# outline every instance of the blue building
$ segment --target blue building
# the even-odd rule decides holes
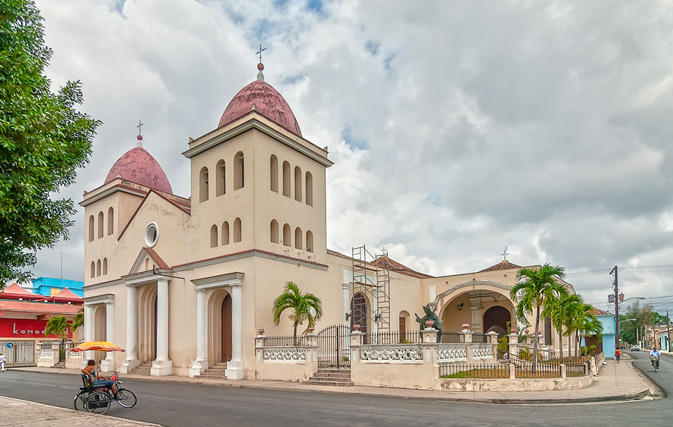
[[[596,316],[603,326],[602,339],[599,343],[597,337],[592,337],[590,336],[586,338],[586,344],[582,338],[582,345],[596,345],[596,353],[603,352],[606,358],[614,358],[615,352],[615,335],[616,327],[615,316],[608,312],[595,308],[590,313]]]
[[[32,291],[35,293],[46,296],[52,296],[67,288],[76,295],[82,297],[84,296],[83,288],[84,282],[64,279],[50,278],[44,277],[40,277],[33,280],[33,286]]]

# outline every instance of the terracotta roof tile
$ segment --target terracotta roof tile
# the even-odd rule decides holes
[[[518,265],[516,265],[506,260],[504,260],[497,264],[480,271],[478,272],[483,272],[496,271],[514,269],[521,269],[522,267]]]

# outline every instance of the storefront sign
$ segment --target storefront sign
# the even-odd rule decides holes
[[[0,337],[11,337],[30,338],[34,337],[39,338],[45,338],[46,320],[28,319],[0,319]],[[69,328],[67,338],[72,338],[72,332]],[[51,338],[61,338],[58,336],[53,334],[48,337]]]

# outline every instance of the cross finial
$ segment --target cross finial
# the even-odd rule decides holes
[[[262,47],[261,43],[259,49],[256,53],[256,55],[259,55],[259,63],[263,62],[262,61],[262,52],[266,50],[266,48],[262,48]]]
[[[142,139],[143,141],[142,132],[142,128],[143,124],[140,119],[138,124],[137,127],[139,130],[138,129],[137,141],[138,139],[137,145],[138,147],[142,147]]]
[[[503,253],[501,254],[503,257],[503,261],[506,261],[506,256],[510,254],[507,251],[508,247],[507,245],[504,249]]]

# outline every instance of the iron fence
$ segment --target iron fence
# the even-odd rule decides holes
[[[308,341],[306,336],[302,335],[298,335],[295,340],[295,336],[264,336],[264,347],[289,347],[304,346],[308,345]]]
[[[509,365],[494,363],[487,364],[483,363],[444,363],[439,365],[439,374],[441,378],[509,378]]]
[[[515,367],[515,378],[557,378],[561,377],[561,373],[560,362],[552,360],[535,364],[530,361],[519,360]]]
[[[442,332],[440,343],[458,343],[462,342],[461,336],[462,334],[458,332]]]
[[[363,338],[363,343],[368,344],[395,344],[418,343],[422,342],[422,339],[418,331],[392,331],[388,332],[367,333]]]

